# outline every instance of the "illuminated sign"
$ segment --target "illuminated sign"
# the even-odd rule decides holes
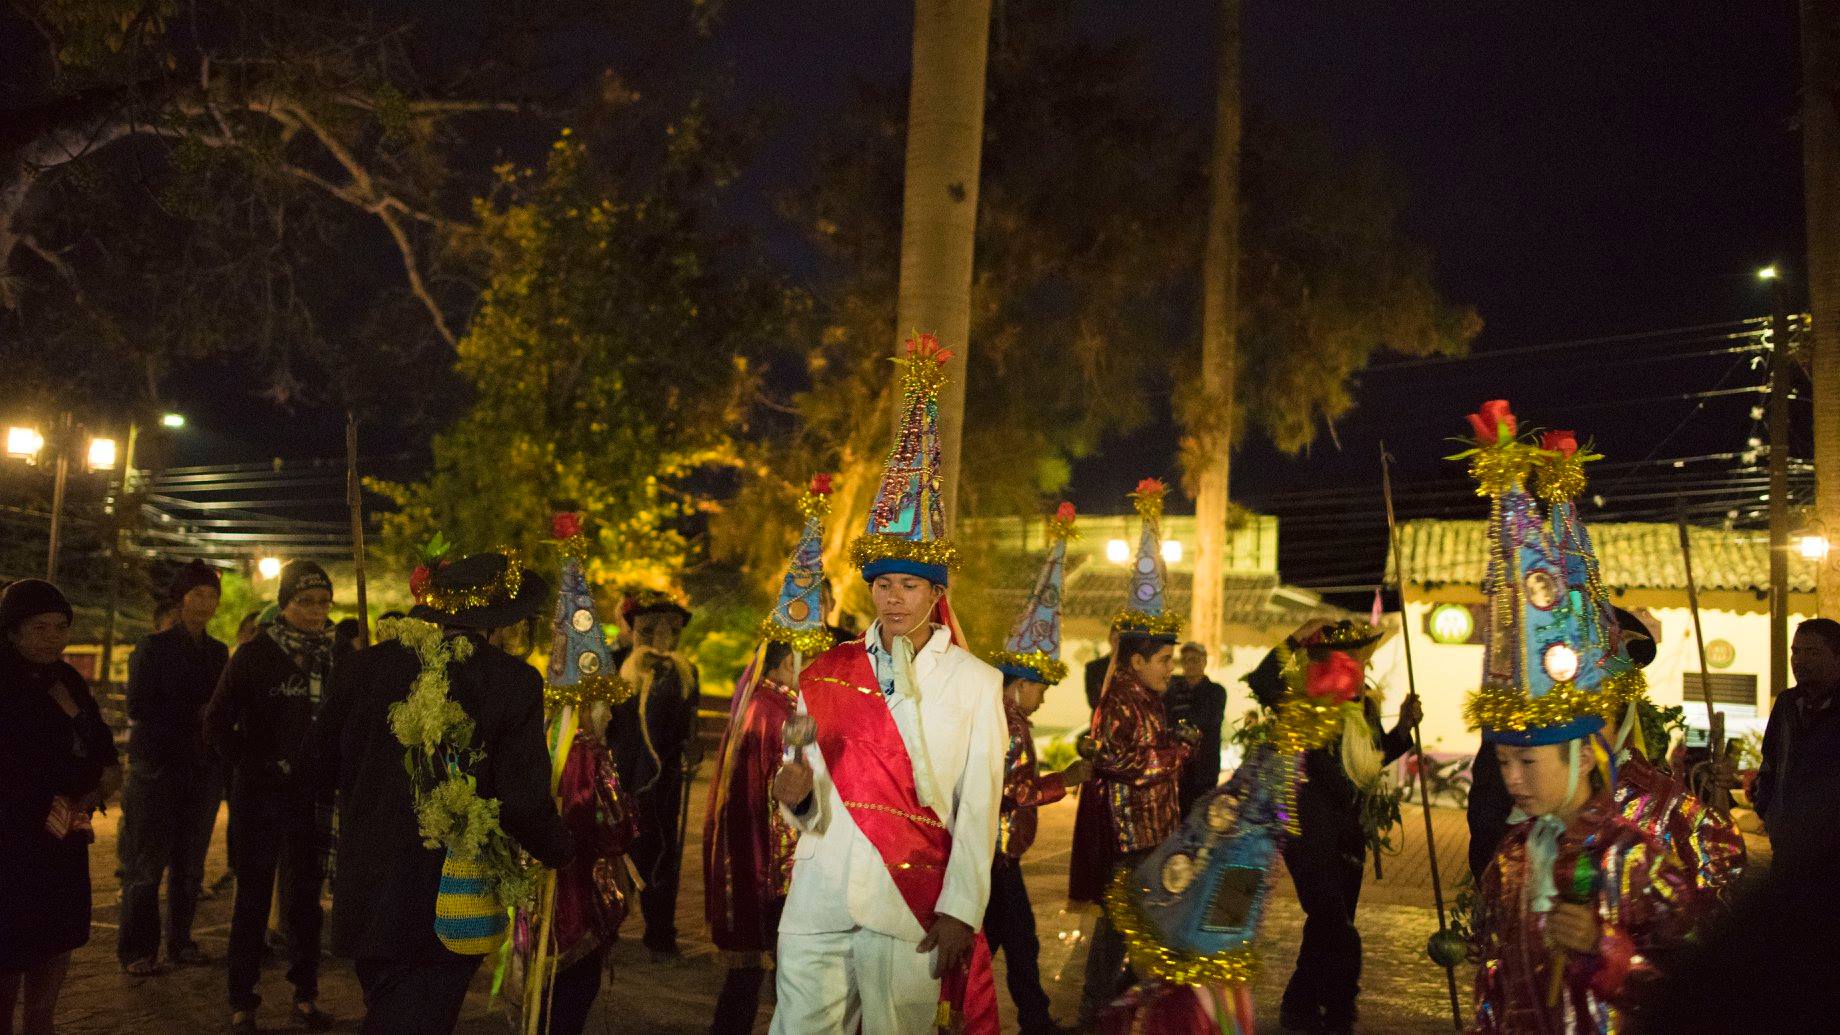
[[[1709,668],[1722,669],[1730,667],[1735,661],[1736,650],[1733,644],[1723,639],[1717,639],[1706,642],[1706,658]]]
[[[1433,608],[1427,617],[1427,629],[1434,641],[1443,644],[1467,644],[1476,630],[1474,615],[1468,606],[1446,602]]]

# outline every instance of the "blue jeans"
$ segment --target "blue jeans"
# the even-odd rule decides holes
[[[160,886],[163,879],[167,888],[166,945],[169,953],[191,944],[191,931],[209,845],[223,791],[221,771],[214,765],[163,763],[133,759],[123,795],[119,856],[123,873],[121,919],[118,940],[118,959],[124,964],[155,957],[160,947]]]

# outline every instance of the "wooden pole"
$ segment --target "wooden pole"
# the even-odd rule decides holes
[[[346,432],[347,460],[347,498],[350,514],[354,569],[354,578],[358,618],[361,624],[360,645],[367,645],[371,642],[368,609],[365,563],[365,542],[363,522],[361,485],[358,472],[358,453],[357,422],[354,413],[348,410]]]
[[[1400,598],[1401,632],[1410,696],[1417,697],[1415,675],[1410,644],[1411,638],[1404,591],[1406,581],[1399,541],[1390,477],[1391,458],[1382,442],[1380,446],[1383,478],[1383,491],[1390,549],[1394,572],[1394,583]],[[1448,930],[1448,918],[1442,889],[1435,834],[1430,807],[1426,760],[1423,752],[1420,721],[1412,724],[1413,748],[1418,760],[1416,769],[1427,844],[1428,857],[1440,934]],[[1447,987],[1454,1028],[1459,1031],[1465,1028],[1453,965],[1445,965]]]
[[[1770,282],[1772,304],[1770,377],[1767,410],[1769,452],[1768,456],[1769,600],[1769,661],[1770,699],[1772,704],[1788,686],[1788,634],[1789,588],[1788,555],[1789,545],[1788,480],[1790,428],[1789,395],[1791,364],[1783,283],[1785,267],[1779,264]]]
[[[1689,603],[1695,631],[1695,640],[1700,666],[1700,685],[1708,717],[1709,743],[1714,770],[1719,769],[1724,757],[1724,718],[1722,713],[1715,711],[1711,690],[1702,623],[1693,566],[1689,532],[1686,520],[1683,515],[1677,518],[1677,527],[1683,558]],[[1719,780],[1715,779],[1702,789],[1706,804],[1721,816],[1729,816],[1729,793]]]

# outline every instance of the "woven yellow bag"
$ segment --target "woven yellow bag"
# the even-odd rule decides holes
[[[450,950],[460,955],[488,955],[497,951],[506,939],[509,923],[507,910],[501,905],[493,892],[487,869],[477,857],[466,858],[456,857],[450,850],[444,861],[436,904],[435,931],[441,942]]]

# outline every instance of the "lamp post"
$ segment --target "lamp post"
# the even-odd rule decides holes
[[[78,447],[83,431],[69,412],[60,415],[49,439],[30,426],[13,426],[7,430],[6,449],[8,456],[36,464],[46,450],[50,450],[53,472],[53,494],[50,514],[46,561],[46,580],[55,583],[62,536],[62,514],[70,470],[71,454]],[[116,440],[106,437],[90,437],[84,447],[84,458],[88,471],[114,470],[118,461]]]
[[[1788,505],[1789,420],[1788,399],[1790,368],[1783,278],[1777,265],[1771,265],[1759,270],[1759,278],[1769,285],[1772,306],[1770,328],[1772,351],[1767,420],[1770,446],[1768,459],[1769,529],[1770,701],[1775,700],[1788,686],[1788,643],[1787,639],[1789,522]]]

